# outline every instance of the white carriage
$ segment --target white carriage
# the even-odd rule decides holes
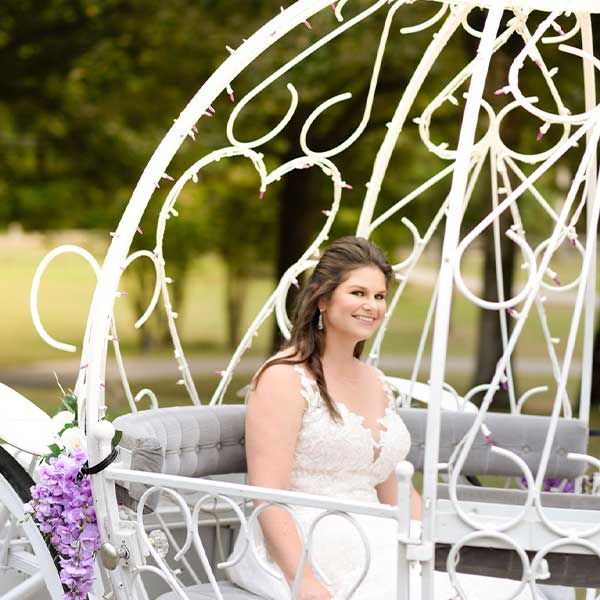
[[[383,54],[399,9],[418,0],[376,0],[350,17],[351,1],[297,0],[238,47],[201,88],[173,124],[141,176],[100,267],[86,251],[72,246],[58,248],[45,259],[32,284],[32,310],[37,329],[48,343],[65,351],[74,349],[51,338],[38,318],[36,296],[44,266],[62,252],[76,252],[92,264],[98,278],[83,340],[80,375],[75,388],[81,427],[85,428],[90,464],[99,464],[110,455],[115,426],[125,432],[117,461],[92,476],[93,494],[103,545],[96,558],[95,598],[152,598],[255,598],[223,580],[222,570],[238,528],[257,518],[252,500],[313,506],[332,511],[382,516],[398,529],[399,599],[409,600],[408,563],[418,560],[423,568],[423,599],[434,598],[433,569],[446,569],[454,582],[456,570],[514,578],[514,594],[528,585],[535,594],[543,583],[548,597],[571,597],[567,587],[588,588],[587,597],[595,599],[600,570],[600,500],[581,489],[587,467],[600,468],[600,460],[587,454],[595,300],[596,237],[599,209],[596,148],[600,134],[600,113],[595,94],[595,71],[600,65],[593,53],[591,15],[600,11],[595,0],[467,0],[439,1],[439,11],[427,22],[400,29],[401,36],[426,31],[435,33],[399,101],[374,161],[356,233],[367,238],[384,222],[402,217],[402,209],[447,177],[450,182],[447,196],[424,232],[404,217],[400,222],[411,231],[415,245],[407,259],[394,266],[397,278],[386,319],[370,349],[368,361],[377,364],[386,326],[435,231],[444,229],[442,258],[411,379],[388,378],[398,391],[398,404],[414,440],[409,462],[398,465],[400,507],[354,503],[286,491],[256,488],[244,484],[244,405],[222,405],[222,399],[238,363],[261,325],[274,312],[284,337],[290,335],[285,303],[290,285],[314,263],[314,255],[326,241],[347,185],[332,158],[353,145],[368,123]],[[250,160],[260,179],[260,193],[294,169],[319,168],[332,186],[331,202],[322,230],[274,289],[232,357],[211,399],[202,405],[181,343],[161,244],[181,190],[212,162],[238,156]],[[337,147],[322,152],[310,149],[310,128],[323,111],[349,97],[342,93],[315,107],[301,131],[299,157],[268,171],[259,148],[283,131],[299,104],[298,91],[289,83],[290,107],[278,125],[257,140],[241,141],[234,136],[235,119],[254,97],[308,56],[380,10],[387,13],[361,124]],[[0,396],[6,408],[0,426],[0,436],[11,448],[0,453],[0,587],[4,599],[62,597],[63,591],[54,559],[33,520],[23,520],[23,503],[28,500],[38,458],[49,444],[49,417],[17,393],[3,385]],[[141,256],[153,261],[157,279],[150,306],[137,323],[141,325],[162,299],[181,376],[191,406],[161,409],[151,390],[133,396],[117,340],[114,310],[124,269]],[[219,95],[229,94],[236,77],[289,32],[319,12],[333,10],[338,23],[326,34],[240,99],[233,108],[226,130],[230,145],[203,156],[176,177],[160,211],[155,248],[129,254],[132,241],[148,203],[182,143]],[[479,37],[477,52],[415,120],[426,148],[449,163],[386,211],[376,214],[378,195],[392,155],[424,81],[452,35]],[[503,332],[504,353],[489,384],[459,396],[444,383],[452,291],[456,290],[477,306],[496,312]],[[500,282],[500,301],[483,300],[467,287],[460,266],[466,248],[488,227],[493,228],[496,245],[504,234],[519,247],[527,273],[525,284],[514,297],[505,298]],[[542,418],[520,414],[523,403],[540,389],[532,389],[515,398],[510,361],[525,323],[533,313],[539,317],[551,368],[547,387],[554,390],[551,414]],[[540,123],[540,136],[553,127],[563,130],[559,140],[542,152],[525,154],[506,146],[500,128],[514,110],[523,110]],[[579,62],[585,107],[574,114],[564,105],[544,50],[555,45]],[[497,115],[483,96],[491,57],[513,33],[522,36],[523,48],[505,74],[506,86],[497,91],[513,98]],[[431,141],[429,129],[436,110],[445,102],[457,103],[457,90],[466,84],[461,131],[455,147]],[[106,419],[104,383],[108,350],[111,344],[132,412],[111,424]],[[468,201],[489,156],[493,209],[461,239],[460,227]],[[572,297],[572,319],[561,359],[549,324],[544,295],[549,287]],[[572,152],[577,152],[577,170],[557,210],[536,184]],[[555,105],[553,111],[539,108],[537,99],[523,95],[520,75],[525,61],[534,61]],[[582,262],[577,276],[568,284],[552,283],[551,261],[562,244],[571,244]],[[409,537],[408,500],[413,467],[423,471],[423,529],[419,537]],[[528,201],[550,222],[545,240],[532,247],[523,227],[520,209]],[[582,366],[578,415],[573,417],[567,391],[576,350],[580,351]],[[475,486],[473,477],[489,474],[525,480],[524,489]],[[502,384],[508,387],[512,414],[492,413],[494,393]],[[430,333],[432,362],[428,384],[415,380]],[[475,31],[466,18],[476,8],[486,12],[484,30]],[[541,491],[547,476],[563,482],[554,493]],[[152,409],[137,411],[139,395],[150,397]],[[566,480],[575,480],[577,493],[560,492]],[[498,223],[509,210],[511,227],[503,233]],[[474,394],[484,393],[479,408],[470,402]],[[502,282],[502,264],[497,260],[498,281]],[[501,25],[504,10],[513,16]],[[515,319],[510,335],[506,319]],[[427,407],[410,407],[414,399]]]

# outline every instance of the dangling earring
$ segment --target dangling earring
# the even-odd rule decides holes
[[[324,330],[324,326],[322,312],[319,311],[319,314],[317,326],[318,330]]]

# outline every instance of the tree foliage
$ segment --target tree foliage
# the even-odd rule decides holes
[[[9,0],[0,4],[0,67],[7,76],[0,79],[0,226],[17,221],[29,229],[80,228],[114,229],[143,168],[171,124],[204,81],[229,56],[225,46],[237,47],[280,9],[273,1],[198,0],[192,3],[181,0]],[[213,164],[202,173],[199,183],[187,185],[178,203],[179,217],[169,220],[164,246],[170,273],[177,281],[175,303],[183,296],[188,269],[196,256],[209,250],[220,254],[226,262],[231,346],[239,337],[239,322],[248,276],[257,269],[279,275],[299,256],[319,228],[332,197],[330,182],[315,168],[291,174],[269,187],[263,201],[258,198],[258,178],[248,160],[238,158]],[[287,111],[290,96],[285,84],[291,81],[301,95],[297,114],[278,137],[261,148],[269,169],[301,154],[299,135],[303,122],[319,103],[345,91],[353,97],[326,110],[310,130],[308,145],[318,150],[331,148],[346,138],[361,122],[385,11],[381,11],[306,59],[250,102],[241,115],[235,131],[240,140],[254,139],[273,128]],[[354,145],[334,159],[354,190],[346,191],[331,237],[354,232],[375,156],[401,96],[431,38],[431,30],[415,35],[399,35],[399,27],[421,22],[439,10],[436,2],[403,5],[394,20],[368,125]],[[447,164],[427,151],[412,121],[455,74],[473,57],[473,51],[459,34],[451,40],[427,78],[398,141],[380,195],[377,212],[382,212]],[[337,24],[329,8],[311,19],[312,30],[299,25],[232,82],[238,99]],[[422,232],[450,189],[446,179],[375,232],[374,238],[398,261],[410,236],[399,217],[408,216]],[[225,94],[215,101],[216,117],[200,119],[198,141],[186,140],[168,170],[175,177],[205,153],[228,144],[223,131],[232,106]],[[447,102],[436,111],[431,139],[456,146],[464,103],[455,106]],[[582,107],[581,73],[564,66],[564,55],[556,51],[553,64],[560,67],[561,92],[569,108]],[[135,240],[135,247],[148,247],[155,232],[157,216],[168,189],[166,182],[154,196],[142,222],[144,234]],[[538,124],[532,118],[508,122],[522,151],[534,149]],[[485,180],[476,191],[463,226],[468,230],[490,206]],[[526,65],[526,93],[537,94],[543,105],[549,98],[534,67]],[[148,265],[141,261],[132,270],[138,285],[137,303],[150,285]],[[525,202],[522,208],[528,234],[546,226]],[[353,0],[346,8],[346,19],[373,3],[369,0]],[[552,199],[555,187],[552,177],[542,178],[539,188]],[[518,41],[504,50],[514,55],[520,47]],[[546,138],[552,143],[561,132],[551,130]]]

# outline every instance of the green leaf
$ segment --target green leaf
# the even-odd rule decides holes
[[[60,437],[64,432],[70,428],[76,427],[76,422],[66,423],[65,425],[58,434],[59,436]]]
[[[62,450],[58,444],[54,443],[49,445],[50,454],[45,455],[44,459],[48,462],[49,458],[50,458],[59,456],[62,452]]]
[[[118,445],[122,438],[123,432],[120,430],[115,430],[115,433],[112,439],[111,444],[112,448],[114,448]]]
[[[75,415],[77,415],[77,397],[71,392],[64,395],[61,401],[61,403],[64,407]]]

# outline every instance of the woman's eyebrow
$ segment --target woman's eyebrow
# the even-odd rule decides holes
[[[351,283],[350,285],[349,283],[349,287],[356,288],[358,288],[362,290],[366,290],[367,288],[364,286],[359,284],[355,284]]]
[[[368,290],[368,288],[360,284],[350,284],[349,287],[353,288],[357,288],[364,291]],[[387,290],[381,290],[375,293],[379,294],[387,294]]]

